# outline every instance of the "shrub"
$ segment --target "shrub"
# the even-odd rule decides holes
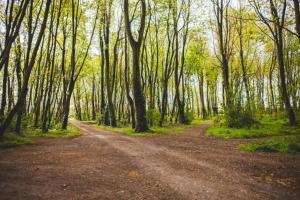
[[[149,109],[146,114],[147,120],[150,125],[154,126],[158,126],[159,124],[160,116],[160,112],[156,109]]]
[[[62,123],[57,123],[53,126],[55,130],[56,128],[57,130],[61,129],[62,125]]]
[[[96,123],[99,125],[103,123],[103,117],[101,113],[97,113],[96,116]]]
[[[225,126],[226,124],[226,123],[225,119],[223,115],[217,115],[214,120],[214,124],[216,124],[220,126]]]
[[[257,123],[253,115],[250,111],[241,109],[242,108],[234,107],[233,108],[227,109],[225,113],[225,125],[228,127],[233,128],[237,128],[250,127]]]
[[[194,112],[192,111],[186,111],[185,115],[187,123],[189,124],[195,119],[194,114]]]

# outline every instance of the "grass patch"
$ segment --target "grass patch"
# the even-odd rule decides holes
[[[101,125],[97,125],[97,127],[102,129],[118,133],[129,136],[151,136],[162,135],[166,135],[172,133],[178,132],[183,130],[185,128],[182,126],[178,126],[170,127],[172,126],[164,127],[152,127],[150,128],[152,129],[147,132],[141,133],[137,133],[130,127],[121,127],[115,128]]]
[[[191,128],[204,123],[208,122],[210,119],[194,119],[189,125],[185,125],[190,128]]]
[[[27,145],[35,143],[29,138],[27,137],[35,137],[56,138],[70,138],[77,137],[81,135],[81,133],[78,129],[71,125],[69,125],[67,130],[51,129],[48,133],[44,133],[39,129],[27,129],[22,132],[22,136],[19,136],[12,132],[6,132],[4,135],[4,139],[0,143],[0,148],[5,148],[18,146],[23,145]]]
[[[292,153],[300,153],[300,136],[286,136],[284,137],[279,137],[261,141],[256,142],[248,144],[242,144],[238,146],[241,150],[254,152],[252,151],[272,152]]]
[[[256,138],[270,136],[274,136],[295,135],[300,135],[300,127],[294,127],[286,125],[286,121],[282,120],[262,119],[259,124],[254,127],[248,128],[229,128],[224,126],[216,125],[208,129],[208,134],[228,139],[231,138]]]
[[[82,135],[80,131],[78,129],[71,125],[68,125],[68,129],[67,130],[57,129],[50,129],[47,133],[43,133],[41,129],[34,129],[25,131],[24,135],[28,136],[29,137],[37,137],[54,138],[70,138],[77,137]]]
[[[193,120],[189,125],[175,125],[171,126],[171,125],[163,127],[156,127],[158,126],[153,127],[147,132],[141,133],[137,133],[130,127],[121,127],[115,128],[107,126],[100,125],[96,125],[96,127],[106,130],[118,133],[129,136],[139,136],[143,137],[148,136],[167,135],[177,133],[184,130],[188,128],[191,128],[201,124],[205,122],[207,122],[207,120],[195,119],[197,120]]]
[[[33,141],[27,138],[19,136],[11,132],[8,132],[4,134],[4,138],[3,141],[0,142],[0,148],[6,148],[18,146],[23,145],[28,145],[33,144]]]

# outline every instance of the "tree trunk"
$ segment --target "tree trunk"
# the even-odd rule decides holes
[[[129,10],[128,0],[124,0],[124,6],[125,24],[126,32],[132,48],[133,72],[132,80],[133,84],[133,90],[135,106],[136,116],[136,124],[135,131],[138,132],[145,132],[149,130],[146,118],[146,107],[145,103],[146,103],[144,95],[142,89],[141,85],[140,64],[140,51],[143,40],[144,31],[145,27],[146,9],[146,5],[145,0],[141,0],[142,7],[141,20],[140,22],[141,24],[138,36],[139,34],[137,42],[134,38],[133,35],[131,28],[129,17]]]
[[[91,99],[92,97],[92,120],[95,120],[96,118],[96,114],[95,101],[96,97],[95,92],[96,94],[95,83],[95,76],[93,76],[92,85],[92,94]]]
[[[133,58],[133,84],[133,90],[135,106],[136,114],[136,126],[135,128],[136,132],[144,132],[148,130],[148,127],[146,117],[146,111],[145,98],[143,94],[141,85],[140,78],[139,61],[140,51],[137,47],[137,49],[132,48]]]
[[[110,32],[109,27],[110,23],[109,20],[111,20],[106,18],[104,31],[105,32],[104,36],[105,48],[104,52],[105,56],[105,69],[106,87],[108,108],[110,119],[110,125],[113,127],[117,127],[117,123],[115,114],[115,110],[114,105],[112,99],[112,95],[111,80],[110,67],[110,63],[109,40],[109,30]],[[111,15],[109,14],[111,13],[107,14],[105,15]]]
[[[101,32],[101,27],[99,30],[100,45],[101,65],[101,87],[101,103],[100,107],[101,117],[101,122],[105,125],[110,125],[108,112],[107,112],[106,108],[105,95],[105,91],[104,87],[105,81],[105,60],[104,49],[104,45],[103,38]]]
[[[198,77],[199,87],[199,91],[201,110],[202,118],[205,119],[207,118],[207,112],[205,107],[204,96],[204,86],[203,73],[202,71]]]
[[[134,103],[130,95],[130,93],[128,77],[130,73],[129,70],[130,72],[128,65],[128,45],[127,38],[125,35],[125,71],[124,69],[125,77],[125,85],[127,101],[128,101],[130,108],[131,122],[133,130],[134,129],[136,125],[135,118],[135,112]]]
[[[300,9],[299,0],[293,0],[294,4],[295,19],[296,23],[296,27],[297,35],[300,43]]]
[[[280,82],[281,86],[282,97],[289,120],[290,125],[296,125],[297,122],[295,114],[293,109],[290,103],[290,99],[287,90],[286,82],[285,67],[283,49],[283,43],[282,39],[283,39],[282,35],[282,31],[283,30],[279,31],[279,36],[277,44],[278,61],[279,67]]]

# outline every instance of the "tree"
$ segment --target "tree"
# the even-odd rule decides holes
[[[135,40],[132,32],[131,23],[132,22],[129,18],[129,4],[128,0],[124,0],[124,9],[125,23],[125,27],[127,34],[128,39],[130,43],[132,50],[132,58],[133,64],[132,62],[133,74],[132,80],[133,86],[133,90],[135,106],[136,116],[136,122],[135,131],[138,132],[145,132],[149,130],[146,118],[146,111],[145,98],[142,90],[140,76],[140,51],[143,40],[143,36],[145,27],[146,11],[146,5],[145,0],[140,0],[141,6],[141,13],[140,28],[138,32],[138,36],[137,40]]]
[[[22,106],[26,99],[28,88],[28,83],[31,73],[33,67],[35,62],[35,58],[36,58],[41,41],[44,34],[44,30],[45,30],[49,12],[51,1],[52,0],[47,0],[45,9],[44,16],[40,29],[37,40],[33,49],[30,60],[28,61],[28,65],[25,65],[24,72],[22,87],[20,91],[20,95],[18,97],[17,103],[9,113],[6,118],[1,124],[0,129],[0,140],[4,138],[3,137],[4,132],[11,122],[16,113],[21,109],[22,109]],[[42,4],[41,7],[43,6]]]
[[[70,74],[68,82],[68,86],[66,89],[66,98],[63,107],[63,114],[62,129],[67,129],[69,115],[70,109],[70,103],[72,95],[74,90],[75,84],[80,74],[88,55],[89,50],[91,45],[95,30],[97,20],[98,16],[99,6],[97,8],[96,14],[93,26],[92,33],[90,38],[82,60],[80,64],[78,66],[78,60],[76,60],[76,50],[78,31],[79,24],[80,22],[81,12],[79,8],[80,6],[80,1],[78,0],[75,3],[75,0],[72,0],[71,6],[72,12],[72,26],[71,24],[72,30],[72,35],[71,33],[72,38],[71,59],[71,65]]]
[[[92,120],[107,126],[130,126],[138,132],[146,132],[150,127],[189,123],[195,118],[205,118],[218,115],[228,127],[249,127],[266,115],[279,118],[284,111],[291,124],[295,124],[300,105],[299,37],[299,1],[273,0],[241,0],[237,1],[223,0],[211,0],[208,7],[203,6],[202,1],[180,0],[111,0],[95,1],[77,0],[11,1],[7,0],[0,3],[0,87],[0,127],[6,131],[20,133],[28,127],[40,128],[44,133],[56,127],[67,128],[69,117],[74,115],[77,120]],[[207,14],[212,18],[203,17]],[[252,6],[247,6],[249,1]],[[96,30],[97,36],[93,37]]]
[[[108,0],[108,3],[106,0],[104,6],[105,7],[104,11],[103,22],[104,50],[105,64],[105,72],[107,96],[108,107],[107,108],[109,112],[110,120],[110,125],[113,127],[117,127],[117,123],[115,113],[115,109],[112,98],[113,93],[113,89],[112,85],[113,81],[112,82],[111,78],[110,67],[111,69],[110,60],[110,43],[109,45],[110,39],[110,30],[112,2],[111,0]]]
[[[271,33],[272,38],[276,46],[278,64],[280,79],[280,87],[282,99],[283,102],[291,125],[295,125],[297,122],[295,113],[292,106],[291,107],[290,99],[287,88],[286,79],[286,70],[284,54],[284,29],[286,16],[287,2],[286,0],[280,3],[275,4],[273,0],[269,0],[269,6],[271,14],[271,19],[267,18],[262,10],[261,5],[262,7],[262,2],[258,3],[256,0],[252,0],[252,4],[254,7],[256,12],[262,21],[267,27]]]
[[[295,20],[296,24],[296,28],[297,36],[299,40],[300,43],[300,7],[299,0],[293,0],[294,4]]]
[[[13,14],[14,12],[14,6],[18,7],[18,5],[14,4],[17,2],[7,0],[6,13],[6,21],[5,19],[6,25],[6,32],[7,32],[6,36],[5,45],[1,53],[0,58],[0,70],[1,70],[3,66],[9,59],[9,58],[11,47],[13,43],[17,37],[27,9],[30,0],[21,1],[21,5],[20,5],[16,15],[15,14],[15,18]]]

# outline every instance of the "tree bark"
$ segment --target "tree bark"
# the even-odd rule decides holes
[[[111,5],[109,5],[104,17],[104,27],[103,25],[104,31],[104,41],[105,47],[104,51],[105,59],[105,72],[106,84],[107,100],[108,106],[107,108],[109,112],[110,120],[110,125],[113,127],[117,127],[116,115],[115,114],[115,109],[112,98],[112,89],[111,85],[112,79],[111,81],[110,66],[110,51],[109,53],[110,46],[109,42],[110,38],[110,31]]]
[[[296,25],[296,27],[297,35],[300,43],[300,9],[299,0],[293,0],[294,4],[295,19]]]
[[[148,125],[146,118],[146,107],[145,103],[146,103],[144,95],[142,89],[141,85],[140,64],[140,51],[143,40],[144,31],[145,27],[146,9],[146,5],[145,0],[141,0],[142,13],[141,14],[140,28],[138,32],[138,40],[136,41],[133,36],[131,28],[131,22],[129,19],[129,5],[128,0],[124,0],[124,8],[125,22],[125,26],[128,38],[132,49],[133,71],[132,81],[133,85],[133,90],[135,106],[136,116],[136,124],[135,131],[138,132],[145,132],[149,130]]]
[[[128,75],[129,77],[130,71],[128,65],[128,47],[127,36],[125,36],[125,71],[124,69],[125,77],[125,85],[127,101],[128,101],[130,107],[131,123],[133,129],[134,129],[136,125],[135,118],[135,112],[134,103],[130,95],[130,91],[129,84]]]

